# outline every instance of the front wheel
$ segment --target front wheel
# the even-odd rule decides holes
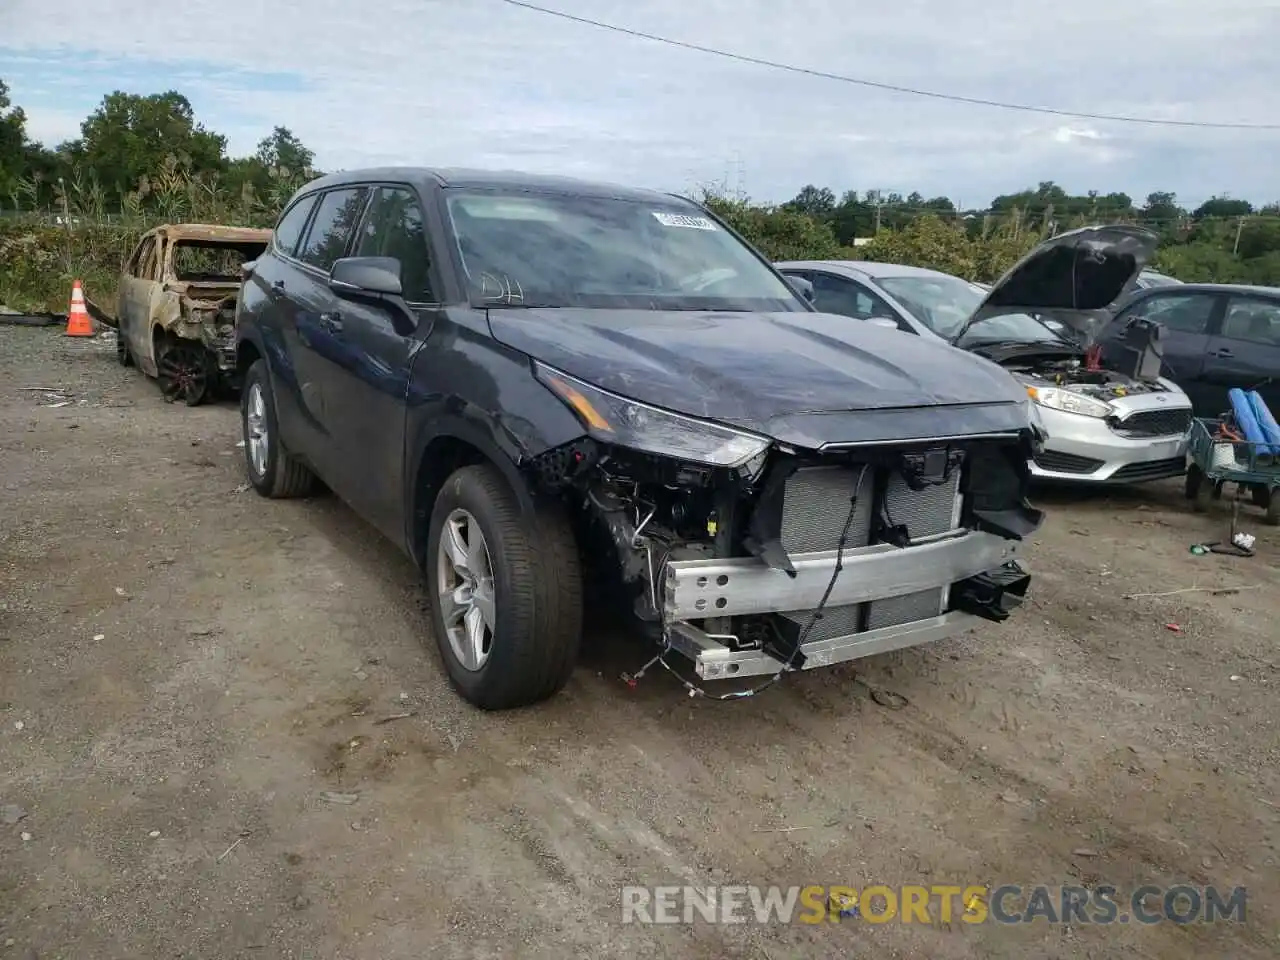
[[[426,553],[427,580],[431,592],[433,633],[452,683],[465,699],[484,710],[499,710],[526,706],[549,698],[562,689],[572,673],[580,646],[582,627],[582,576],[578,548],[567,517],[549,505],[532,517],[525,516],[502,474],[490,465],[459,468],[444,484],[433,506]]]
[[[204,402],[211,395],[213,375],[209,359],[201,345],[185,340],[175,338],[158,345],[157,354],[158,377],[164,398],[168,403],[180,399],[188,406],[194,407]]]

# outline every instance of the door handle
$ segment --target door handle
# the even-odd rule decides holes
[[[320,314],[319,319],[321,326],[331,333],[337,334],[342,332],[343,328],[343,322],[339,313],[335,312],[328,312]]]
[[[1220,348],[1211,355],[1221,359],[1230,359],[1234,358],[1233,352],[1228,348]]]
[[[285,292],[285,285],[283,280],[277,279],[271,283],[269,288],[271,296],[282,296]]]

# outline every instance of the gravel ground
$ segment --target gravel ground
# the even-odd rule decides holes
[[[1228,513],[1192,514],[1175,483],[1102,496],[1046,495],[1050,518],[1030,552],[1034,598],[1006,624],[933,646],[797,677],[759,697],[729,704],[690,700],[661,672],[630,689],[617,678],[645,659],[639,640],[598,630],[566,692],[544,707],[494,716],[469,709],[450,689],[429,638],[412,566],[333,497],[271,503],[245,490],[235,407],[164,405],[154,384],[115,364],[112,342],[66,340],[55,330],[0,328],[0,958],[458,958],[673,957],[1132,958],[1275,957],[1280,952],[1277,589],[1280,536],[1244,507],[1244,525],[1260,539],[1256,558],[1192,557],[1189,543],[1224,537]],[[622,884],[870,884],[948,884],[1213,884],[1250,890],[1246,923],[1206,925],[920,924],[622,925]],[[1193,587],[1236,590],[1126,598]]]

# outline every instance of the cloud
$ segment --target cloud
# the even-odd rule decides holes
[[[386,162],[493,166],[580,174],[678,190],[727,177],[759,200],[785,200],[807,183],[850,189],[946,194],[969,206],[1052,178],[1070,190],[1123,190],[1137,197],[1161,188],[1194,203],[1223,190],[1265,202],[1279,193],[1270,162],[1280,134],[1168,128],[1049,116],[924,99],[745,64],[558,20],[492,0],[390,0],[369,9],[330,0],[280,0],[268,6],[245,0],[188,0],[158,24],[151,7],[85,0],[7,0],[0,12],[0,72],[46,139],[73,136],[80,120],[110,88],[147,92],[175,87],[189,96],[202,122],[228,136],[231,150],[245,154],[276,122],[290,126],[330,169]],[[1269,45],[1280,22],[1275,6],[1251,0],[1075,0],[1070,16],[1014,0],[862,0],[855,9],[831,0],[700,0],[542,0],[565,12],[759,57],[912,87],[1089,112],[1227,121],[1280,121],[1272,106],[1278,71]]]
[[[1052,132],[1052,138],[1055,142],[1063,144],[1070,144],[1082,139],[1095,141],[1102,139],[1103,135],[1096,130],[1085,128],[1076,128],[1068,126],[1059,126]]]

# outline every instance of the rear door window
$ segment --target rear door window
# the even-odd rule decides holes
[[[306,238],[297,254],[299,260],[327,272],[336,260],[344,256],[363,211],[368,190],[365,186],[332,190],[322,195]]]
[[[300,199],[282,216],[274,231],[274,242],[277,249],[288,257],[294,255],[308,216],[315,203],[315,194]]]
[[[1162,323],[1168,330],[1191,334],[1202,334],[1206,332],[1215,306],[1215,295],[1208,293],[1192,293],[1188,294],[1165,294],[1151,296],[1132,306],[1121,315],[1121,319],[1141,317]]]
[[[823,273],[816,272],[811,276],[814,287],[814,305],[819,311],[839,314],[863,320],[873,317],[895,318],[895,314],[883,300],[853,281]]]
[[[1232,296],[1223,323],[1221,337],[1266,346],[1280,346],[1280,303],[1263,298],[1243,296]]]

